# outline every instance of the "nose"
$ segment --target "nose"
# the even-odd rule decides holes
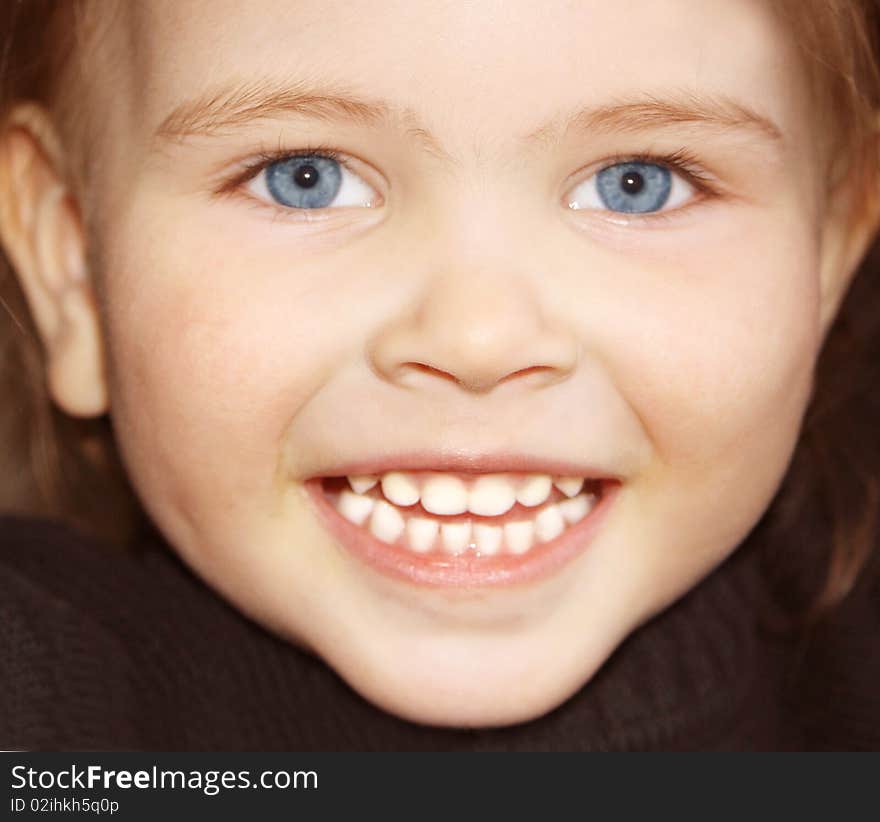
[[[428,279],[414,301],[389,320],[372,340],[369,354],[374,370],[386,380],[409,387],[445,380],[473,393],[485,393],[504,382],[523,380],[536,387],[559,382],[572,372],[578,359],[577,337],[567,325],[546,316],[531,283],[510,273],[511,265],[448,269]]]

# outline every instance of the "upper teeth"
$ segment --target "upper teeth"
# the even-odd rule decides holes
[[[349,476],[348,481],[352,489],[358,494],[362,494],[369,490],[377,484],[379,476],[371,475],[366,476]]]
[[[336,499],[336,507],[346,519],[369,530],[373,536],[386,543],[400,545],[420,554],[438,550],[446,554],[459,555],[472,549],[480,556],[492,556],[500,553],[524,554],[536,544],[549,542],[586,517],[597,502],[597,495],[584,488],[584,478],[552,476],[540,474],[516,477],[504,474],[481,475],[466,482],[455,475],[426,472],[417,474],[391,470],[383,475],[353,476],[348,478],[352,490],[341,490]],[[445,521],[442,517],[471,513],[479,517],[501,516],[511,510],[518,501],[521,505],[534,508],[531,519],[504,520],[489,522],[469,518]],[[555,502],[548,502],[554,484],[565,497]],[[379,484],[383,494],[367,494]],[[412,508],[420,500],[423,511]]]
[[[580,492],[584,482],[583,477],[554,477],[544,474],[532,474],[517,480],[506,474],[487,474],[479,476],[469,485],[456,475],[435,473],[422,479],[404,471],[391,471],[381,475],[348,476],[348,481],[355,493],[362,494],[379,484],[386,499],[396,505],[406,507],[420,502],[425,511],[440,515],[454,515],[469,512],[483,516],[499,516],[510,510],[518,502],[525,507],[535,507],[547,501],[554,484],[567,498],[573,498]]]

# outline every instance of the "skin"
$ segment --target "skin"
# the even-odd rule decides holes
[[[160,529],[193,570],[246,615],[321,656],[365,697],[399,716],[433,724],[494,725],[526,721],[555,707],[589,680],[626,635],[688,591],[740,544],[772,500],[790,459],[810,392],[816,355],[877,220],[846,208],[846,188],[828,193],[804,73],[790,41],[763,3],[729,0],[620,3],[290,2],[158,1],[116,14],[83,66],[94,159],[86,192],[71,183],[82,145],[49,111],[27,104],[13,112],[3,139],[3,237],[29,298],[46,347],[50,387],[59,406],[81,417],[109,411],[135,488]],[[303,481],[347,460],[427,448],[453,451],[523,453],[597,464],[623,478],[621,494],[590,548],[548,579],[505,590],[426,590],[380,576],[338,546],[320,524],[303,493]],[[283,83],[306,72],[415,109],[448,157],[425,150],[406,125],[328,124],[286,113],[222,133],[161,143],[151,135],[174,107],[223,79],[266,78]],[[783,134],[780,146],[752,131],[713,131],[692,126],[569,134],[557,144],[523,145],[518,139],[564,111],[648,90],[664,96],[679,88],[734,96],[772,120]],[[310,222],[259,199],[249,184],[221,195],[216,187],[263,147],[297,150],[310,142],[334,146],[378,196],[374,208],[343,207]],[[565,207],[572,194],[612,155],[683,149],[694,155],[721,192],[666,211],[662,220]]]

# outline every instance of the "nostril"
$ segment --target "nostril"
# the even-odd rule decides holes
[[[408,362],[400,365],[398,370],[404,377],[409,373],[421,373],[441,378],[454,383],[458,383],[461,381],[454,375],[441,369],[422,362]]]
[[[500,382],[507,382],[515,379],[520,380],[526,378],[535,377],[534,382],[539,382],[543,384],[550,384],[563,379],[565,375],[555,368],[551,366],[536,365],[515,371],[503,378]]]
[[[400,379],[405,383],[408,376],[422,374],[448,381],[475,393],[487,393],[496,385],[506,382],[528,379],[536,383],[547,384],[558,381],[565,376],[552,366],[535,365],[514,371],[500,378],[493,376],[486,379],[477,379],[473,377],[460,376],[422,362],[408,362],[400,365],[397,372]]]

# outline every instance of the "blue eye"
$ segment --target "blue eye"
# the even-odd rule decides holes
[[[581,197],[572,196],[568,206],[573,209],[604,209],[620,213],[649,213],[680,205],[693,193],[693,187],[670,169],[655,163],[634,161],[611,165],[601,170],[578,186],[576,192],[584,190]]]
[[[270,163],[252,179],[249,187],[252,193],[290,209],[319,209],[344,206],[356,206],[371,207],[376,196],[372,188],[335,158],[315,153],[286,157]]]

